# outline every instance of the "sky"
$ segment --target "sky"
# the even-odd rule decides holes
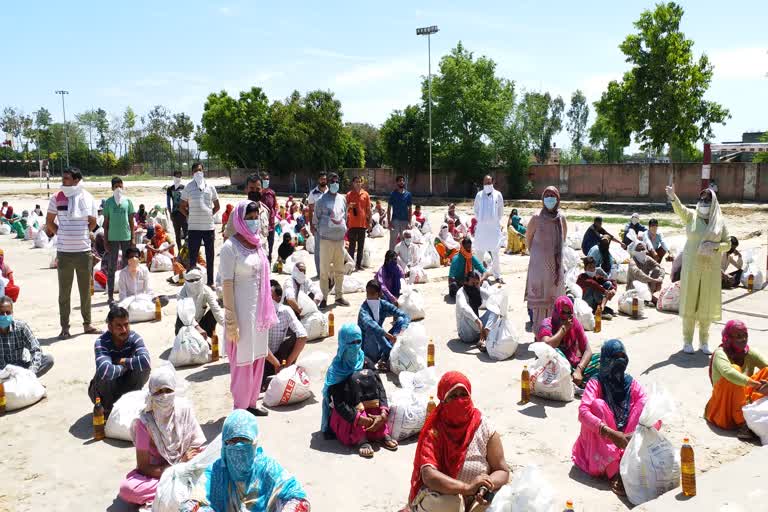
[[[99,107],[119,116],[129,104],[140,116],[159,103],[176,112],[187,112],[198,125],[207,94],[224,89],[234,95],[253,86],[262,87],[271,100],[286,98],[293,90],[330,89],[342,103],[344,121],[380,124],[395,110],[420,101],[420,79],[428,73],[427,39],[414,34],[418,26],[438,25],[440,31],[431,38],[432,70],[436,72],[440,59],[460,41],[477,56],[484,55],[496,61],[498,74],[515,82],[517,90],[539,90],[561,95],[568,102],[573,90],[582,89],[590,103],[597,100],[609,81],[620,78],[628,68],[618,47],[644,9],[654,7],[652,1],[518,1],[456,2],[442,1],[412,2],[393,0],[385,2],[270,2],[251,0],[134,0],[129,2],[29,0],[22,2],[4,2],[0,14],[4,45],[0,91],[0,108],[11,105],[30,113],[42,106],[50,110],[57,122],[62,119],[61,97],[53,92],[65,88],[67,116]],[[697,0],[684,2],[683,32],[695,42],[694,55],[707,54],[715,65],[714,76],[707,98],[722,103],[733,114],[727,125],[715,127],[715,141],[740,140],[742,131],[768,130],[768,41],[765,37],[766,0],[747,0],[734,3]],[[568,145],[565,131],[556,137],[557,146]]]

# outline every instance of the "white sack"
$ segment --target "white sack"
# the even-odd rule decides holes
[[[397,336],[397,341],[394,345],[390,353],[390,368],[393,373],[398,374],[404,371],[416,372],[427,367],[426,362],[428,339],[424,325],[420,323],[411,323],[408,327]]]
[[[760,438],[762,445],[768,445],[768,397],[764,397],[754,402],[746,405],[742,408],[745,420],[748,427],[753,432]]]
[[[439,254],[436,249],[434,243],[427,241],[424,248],[422,257],[421,262],[424,269],[437,268],[441,268],[441,262]]]
[[[177,301],[177,314],[183,325],[175,337],[169,358],[169,362],[175,367],[202,364],[209,362],[211,353],[211,350],[208,343],[197,330],[194,325],[195,323],[195,308],[194,299],[187,297]]]
[[[370,234],[369,232],[369,237],[372,238],[379,238],[384,237],[385,231],[384,227],[379,223],[372,228]]]
[[[162,272],[169,271],[173,270],[173,262],[170,256],[160,253],[156,253],[152,258],[150,272]]]
[[[309,341],[327,337],[329,333],[329,325],[327,316],[321,312],[320,313],[315,306],[315,311],[309,314],[302,316],[301,320],[300,320],[307,333],[307,340]]]
[[[576,298],[574,302],[574,313],[576,317],[582,325],[585,330],[589,331],[593,331],[595,326],[595,318],[590,306],[586,301],[580,298]]]
[[[408,315],[412,321],[417,321],[425,318],[424,299],[420,292],[411,286],[406,286],[401,288],[401,295],[398,300],[399,309]]]
[[[661,290],[657,303],[657,310],[662,311],[679,312],[679,307],[681,290],[680,287],[680,280],[669,285]]]
[[[144,389],[125,393],[114,405],[105,425],[105,433],[108,438],[133,442],[131,431],[132,424],[139,416],[146,406],[146,397],[147,393]]]
[[[129,297],[119,302],[119,306],[125,308],[129,314],[129,319],[130,323],[152,321],[155,319],[155,304],[151,295],[145,294],[138,295]]]
[[[629,316],[632,316],[632,307],[633,299],[637,297],[638,303],[638,318],[645,318],[644,305],[644,301],[639,297],[638,290],[634,289],[625,291],[626,292],[619,297],[619,311]]]
[[[531,394],[552,400],[568,402],[574,400],[574,392],[571,374],[571,367],[569,361],[548,344],[541,342],[536,342],[530,345],[530,349],[535,353],[537,358],[530,367],[530,386]]]
[[[497,492],[487,512],[559,512],[560,509],[556,506],[556,500],[554,488],[545,478],[538,466],[531,465],[513,473],[511,482],[501,487]]]
[[[32,405],[42,399],[46,394],[46,389],[40,382],[34,372],[28,369],[13,365],[7,364],[3,370],[0,370],[0,379],[4,386],[6,401],[6,410],[11,411]]]
[[[434,397],[437,383],[437,375],[434,367],[429,367],[416,372],[405,371],[401,372],[399,378],[402,389],[395,390],[389,401],[389,414],[387,423],[390,428],[392,437],[399,441],[418,434],[421,430],[426,419],[426,410],[430,396]]]
[[[268,387],[263,399],[264,405],[271,407],[282,405],[288,405],[301,402],[308,399],[312,396],[312,391],[310,387],[310,380],[304,369],[295,364],[283,369],[271,379]]]
[[[183,504],[190,499],[198,481],[209,465],[216,461],[221,455],[221,435],[218,435],[203,451],[185,463],[181,463],[168,467],[162,474],[158,484],[155,498],[152,504],[152,512],[178,512]]]

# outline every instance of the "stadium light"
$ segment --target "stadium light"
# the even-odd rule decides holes
[[[431,94],[431,35],[436,33],[439,31],[438,26],[434,25],[432,26],[417,28],[416,31],[417,36],[426,35],[428,40],[428,108],[429,130],[428,134],[429,142],[429,191],[431,197],[433,194],[432,165],[432,131],[431,108],[432,99]]]

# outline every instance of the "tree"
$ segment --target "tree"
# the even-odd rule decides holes
[[[497,159],[506,170],[510,193],[521,197],[525,197],[531,188],[528,176],[528,171],[530,160],[529,142],[523,124],[522,106],[518,105],[510,115],[506,123],[501,135],[495,145],[497,152]]]
[[[754,155],[753,159],[753,163],[768,163],[768,152],[761,152]],[[760,138],[760,142],[768,142],[768,132],[765,132]]]
[[[146,128],[147,134],[155,135],[161,138],[166,138],[168,135],[171,119],[169,110],[165,107],[161,105],[155,105],[147,115],[146,122]]]
[[[96,129],[98,121],[98,113],[94,110],[88,110],[75,116],[77,123],[86,129],[88,134],[88,146],[89,150],[92,149],[92,140],[93,130]]]
[[[205,103],[202,118],[202,130],[198,143],[200,148],[223,159],[226,165],[236,165],[246,168],[260,170],[268,160],[270,155],[270,124],[268,99],[260,87],[252,87],[249,91],[241,92],[238,99],[232,98],[226,91],[210,94]]]
[[[580,158],[586,135],[586,131],[589,114],[589,107],[587,103],[586,98],[581,90],[576,90],[572,95],[569,108],[566,114],[568,119],[567,128],[571,138],[571,148],[577,158]]]
[[[302,117],[308,131],[310,146],[310,158],[319,169],[328,170],[338,169],[341,165],[345,150],[342,121],[341,104],[330,91],[317,90],[308,92],[302,101],[303,111]]]
[[[679,5],[670,2],[665,4],[657,4],[654,10],[645,10],[634,24],[638,32],[628,35],[619,47],[632,67],[620,82],[612,81],[596,106],[604,101],[614,102],[617,94],[621,97],[625,112],[617,112],[623,119],[609,119],[615,126],[624,123],[642,149],[661,154],[666,146],[689,150],[699,140],[710,140],[713,136],[712,125],[723,124],[730,116],[729,111],[717,103],[705,100],[704,95],[709,88],[713,74],[713,67],[704,53],[695,61],[692,50],[693,44],[680,30],[680,24],[684,11]],[[605,109],[609,114],[616,109]]]
[[[109,150],[109,130],[110,126],[107,117],[107,112],[100,108],[95,111],[95,127],[98,138],[96,145],[98,150],[103,153],[107,153]]]
[[[383,160],[383,150],[380,136],[379,129],[367,123],[345,123],[345,129],[355,138],[363,143],[365,154],[365,167],[370,168],[376,168],[381,167]]]
[[[272,132],[270,136],[270,144],[271,150],[269,166],[278,172],[287,172],[311,169],[310,131],[303,119],[303,110],[301,94],[295,90],[290,96],[283,101],[275,101],[270,107],[270,117],[272,125]]]
[[[496,76],[496,62],[484,56],[476,59],[460,42],[452,51],[441,59],[438,74],[432,79],[432,101],[433,135],[437,157],[441,165],[469,173],[471,178],[477,179],[490,167],[494,153],[487,143],[499,137],[503,130],[505,121],[514,107],[514,83]],[[429,100],[428,85],[426,78],[422,86],[422,96],[425,106]]]
[[[608,84],[607,90],[603,93],[599,101],[594,103],[597,116],[595,121],[590,130],[590,143],[598,148],[603,162],[608,163],[620,162],[623,158],[624,148],[629,147],[631,134],[630,123],[631,108],[625,100],[621,87],[617,82],[613,81]]]
[[[131,152],[132,138],[133,132],[135,128],[136,124],[136,117],[135,113],[132,108],[128,106],[125,111],[123,115],[123,122],[122,126],[126,136],[127,140],[128,152]]]
[[[564,108],[564,100],[559,96],[553,99],[549,93],[529,92],[524,95],[521,107],[521,125],[527,137],[530,149],[539,163],[545,163],[549,157],[552,147],[552,138],[562,130],[562,115]]]
[[[428,164],[428,134],[426,117],[423,109],[418,106],[409,105],[403,111],[395,110],[384,123],[380,131],[383,151],[384,161],[397,170],[405,174],[418,172],[426,169]]]
[[[181,153],[181,141],[188,143],[194,130],[194,125],[190,118],[191,117],[184,113],[177,113],[172,116],[169,128],[169,135],[171,139],[178,142],[178,148],[179,160]]]
[[[366,162],[365,155],[365,148],[363,143],[360,139],[356,138],[351,130],[345,127],[343,133],[342,146],[343,144],[343,150],[341,166],[343,168],[351,168],[356,169],[364,167]]]
[[[17,112],[13,107],[6,107],[3,111],[0,120],[0,128],[6,133],[17,139],[16,143],[20,151],[21,141],[22,126],[21,119],[24,114],[20,111]]]

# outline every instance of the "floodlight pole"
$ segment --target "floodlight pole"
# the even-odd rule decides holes
[[[439,30],[437,26],[431,26],[429,27],[417,28],[416,33],[419,35],[426,35],[428,39],[428,125],[429,153],[429,193],[431,197],[433,194],[432,163],[432,130],[431,107],[432,100],[431,93],[431,34],[437,33]]]
[[[63,118],[64,122],[65,142],[66,158],[67,168],[69,168],[69,156],[68,133],[68,127],[67,123],[66,118],[65,104],[64,95],[69,94],[69,92],[65,90],[58,90],[54,92],[61,95],[62,101]]]

